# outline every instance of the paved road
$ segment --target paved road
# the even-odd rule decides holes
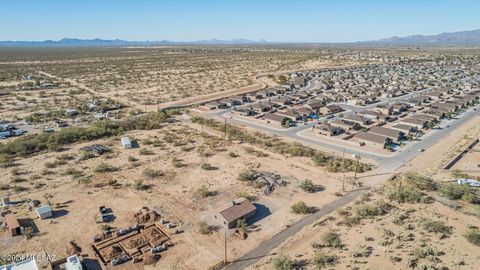
[[[418,141],[411,142],[405,147],[391,155],[384,155],[360,150],[356,148],[352,148],[302,136],[301,132],[311,128],[317,121],[289,129],[276,128],[252,121],[240,118],[232,118],[228,115],[233,109],[224,110],[210,114],[216,118],[227,118],[229,122],[245,125],[264,131],[298,141],[302,143],[329,149],[338,152],[344,151],[349,154],[357,154],[370,159],[377,161],[381,168],[380,172],[383,174],[388,174],[393,172],[420,153],[419,149],[424,149],[428,152],[428,148],[474,117],[479,117],[479,112],[471,108],[460,116],[456,118],[443,123],[443,127],[434,129],[425,135]],[[362,194],[366,189],[349,192],[338,200],[331,203],[314,214],[307,216],[269,239],[263,242],[257,247],[249,252],[226,267],[225,269],[230,270],[244,269],[269,254],[275,248],[292,236],[299,232],[302,228],[313,223],[322,217],[327,215],[352,201]],[[379,105],[397,102],[425,92],[430,91],[430,89],[424,89],[419,91],[395,98],[383,99],[376,103],[361,107],[344,104],[340,104],[346,111],[341,114],[345,115],[355,113],[362,110],[366,110]],[[315,77],[304,89],[310,89],[315,87],[314,83],[316,79]],[[479,109],[480,105],[475,106]],[[337,114],[335,118],[340,117]]]
[[[368,187],[363,189],[360,189],[349,192],[339,199],[323,207],[318,211],[313,214],[307,216],[278,233],[268,240],[264,241],[258,246],[225,268],[228,270],[242,270],[246,268],[250,265],[258,261],[263,257],[269,255],[269,252],[292,236],[299,232],[306,226],[315,222],[319,219],[331,213],[337,209],[344,206],[368,190]]]
[[[229,270],[237,270],[244,269],[257,262],[264,257],[269,255],[271,251],[292,236],[299,232],[305,226],[312,224],[320,218],[325,216],[349,203],[364,193],[368,189],[362,189],[349,192],[338,200],[333,202],[322,208],[314,214],[307,216],[269,239],[263,242],[257,247],[233,262],[224,269]],[[418,149],[426,149],[438,141],[452,132],[457,128],[474,117],[478,117],[479,113],[472,108],[459,118],[450,120],[445,123],[443,128],[433,130],[424,136],[421,141],[412,142],[410,145],[391,156],[386,157],[373,154],[369,154],[364,152],[360,153],[351,150],[349,152],[362,155],[376,160],[382,167],[382,173],[388,174],[403,166],[406,162],[419,154]],[[263,126],[264,125],[258,124],[261,129],[268,129],[269,132],[283,136],[286,136],[310,144],[315,144],[332,148],[338,151],[343,151],[344,147],[307,138],[299,138],[296,132],[292,133]],[[475,107],[480,107],[480,104]]]

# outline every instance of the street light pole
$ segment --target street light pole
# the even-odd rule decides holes
[[[343,173],[342,186],[342,192],[345,192],[345,149],[344,147],[342,158],[342,169]]]
[[[224,236],[224,264],[228,263],[227,262],[227,234],[225,231]]]

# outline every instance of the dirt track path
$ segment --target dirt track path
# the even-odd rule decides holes
[[[258,246],[223,269],[230,270],[242,270],[255,263],[264,257],[269,255],[271,251],[289,238],[302,230],[306,226],[312,224],[321,218],[346,205],[368,190],[368,188],[364,188],[351,191],[339,199],[323,207],[318,211],[311,215],[307,216],[275,235],[270,239],[263,242]]]

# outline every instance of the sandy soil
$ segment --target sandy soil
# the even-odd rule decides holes
[[[112,208],[116,218],[110,226],[118,228],[131,226],[130,215],[144,205],[155,209],[171,221],[179,225],[186,233],[170,236],[176,245],[164,254],[156,267],[163,269],[175,266],[180,269],[205,269],[223,259],[223,234],[219,232],[202,236],[198,231],[197,224],[211,215],[212,211],[230,201],[241,191],[256,197],[256,202],[266,207],[272,213],[256,222],[246,241],[229,237],[229,258],[236,258],[300,217],[289,212],[290,205],[301,199],[310,205],[320,207],[336,199],[334,193],[340,190],[340,175],[323,172],[313,165],[309,159],[289,158],[269,152],[265,158],[246,153],[246,144],[227,143],[208,137],[203,137],[197,131],[179,126],[156,131],[132,132],[127,135],[140,141],[140,149],[123,150],[117,138],[76,145],[61,153],[44,153],[18,161],[15,173],[24,180],[13,183],[12,168],[1,168],[0,175],[3,183],[30,188],[27,192],[12,194],[11,198],[14,202],[29,199],[37,199],[45,203],[44,195],[48,193],[57,217],[41,221],[21,204],[10,208],[20,219],[31,218],[38,229],[38,233],[29,241],[20,237],[12,237],[5,232],[0,232],[0,246],[3,253],[19,252],[29,254],[45,251],[59,258],[64,256],[67,242],[74,239],[91,257],[91,237],[100,231],[95,219],[98,215],[98,207],[102,205]],[[278,188],[271,196],[265,196],[260,190],[236,180],[239,173],[249,168],[278,173],[289,182],[288,187]],[[110,146],[113,151],[101,157],[80,160],[79,147],[99,143]],[[324,186],[326,190],[316,194],[309,194],[300,190],[298,184],[305,179],[310,179],[316,184]],[[218,193],[213,197],[202,198],[197,195],[197,189],[202,186]],[[115,172],[98,173],[94,171],[102,162],[118,168]],[[145,176],[144,171],[148,168],[161,171],[164,175],[151,179]],[[64,165],[59,164],[52,168],[50,164],[59,160],[59,155],[72,155]],[[139,179],[150,188],[145,191],[137,190],[133,187]],[[74,167],[84,175],[76,179],[66,173]],[[205,162],[219,169],[206,171],[200,167]],[[172,166],[175,158],[180,160],[181,166]],[[237,158],[229,157],[231,152],[239,154]],[[141,154],[143,149],[148,149],[149,154]]]
[[[428,204],[393,204],[394,208],[387,215],[362,220],[360,224],[349,227],[338,223],[343,220],[342,212],[338,211],[327,218],[319,220],[318,226],[309,226],[274,250],[274,254],[282,253],[308,269],[316,269],[310,261],[315,257],[315,250],[311,243],[320,243],[325,232],[333,231],[340,236],[343,248],[320,248],[317,252],[337,256],[337,262],[326,269],[410,269],[407,265],[412,256],[411,251],[429,249],[435,251],[437,255],[429,259],[420,259],[417,265],[425,265],[446,266],[450,269],[476,269],[480,254],[480,250],[467,241],[463,236],[469,227],[478,224],[479,218],[471,213],[471,206],[465,205],[464,211],[457,211],[439,202]],[[473,137],[480,135],[479,125],[480,119],[475,117],[456,131],[437,143],[424,153],[409,162],[402,168],[402,172],[415,172],[429,176],[438,181],[452,181],[451,171],[446,172],[442,170],[443,165]],[[443,239],[434,234],[426,232],[422,226],[426,220],[439,221],[452,228],[452,235]],[[341,211],[352,211],[359,203],[372,203],[384,197],[385,191],[391,187],[387,183],[370,192],[371,198],[363,197],[345,208]],[[273,269],[275,254],[263,259],[248,269]],[[462,165],[474,163],[478,163],[478,159],[471,156],[477,153],[473,151],[458,163]],[[361,249],[367,247],[371,248],[371,254],[366,257],[355,257],[353,252]],[[393,221],[401,214],[407,213],[407,217],[400,226]],[[411,224],[412,229],[408,228],[406,224]]]

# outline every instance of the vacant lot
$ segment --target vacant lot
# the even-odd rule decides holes
[[[22,80],[22,76],[29,73],[44,72],[49,75],[72,80],[99,94],[113,96],[122,101],[134,104],[146,105],[234,89],[253,84],[252,78],[258,74],[273,73],[280,70],[289,70],[322,66],[334,63],[343,63],[348,61],[331,59],[332,53],[327,50],[306,48],[240,47],[160,47],[156,48],[141,48],[37,49],[33,50],[21,49],[0,49],[0,83],[5,86]]]

